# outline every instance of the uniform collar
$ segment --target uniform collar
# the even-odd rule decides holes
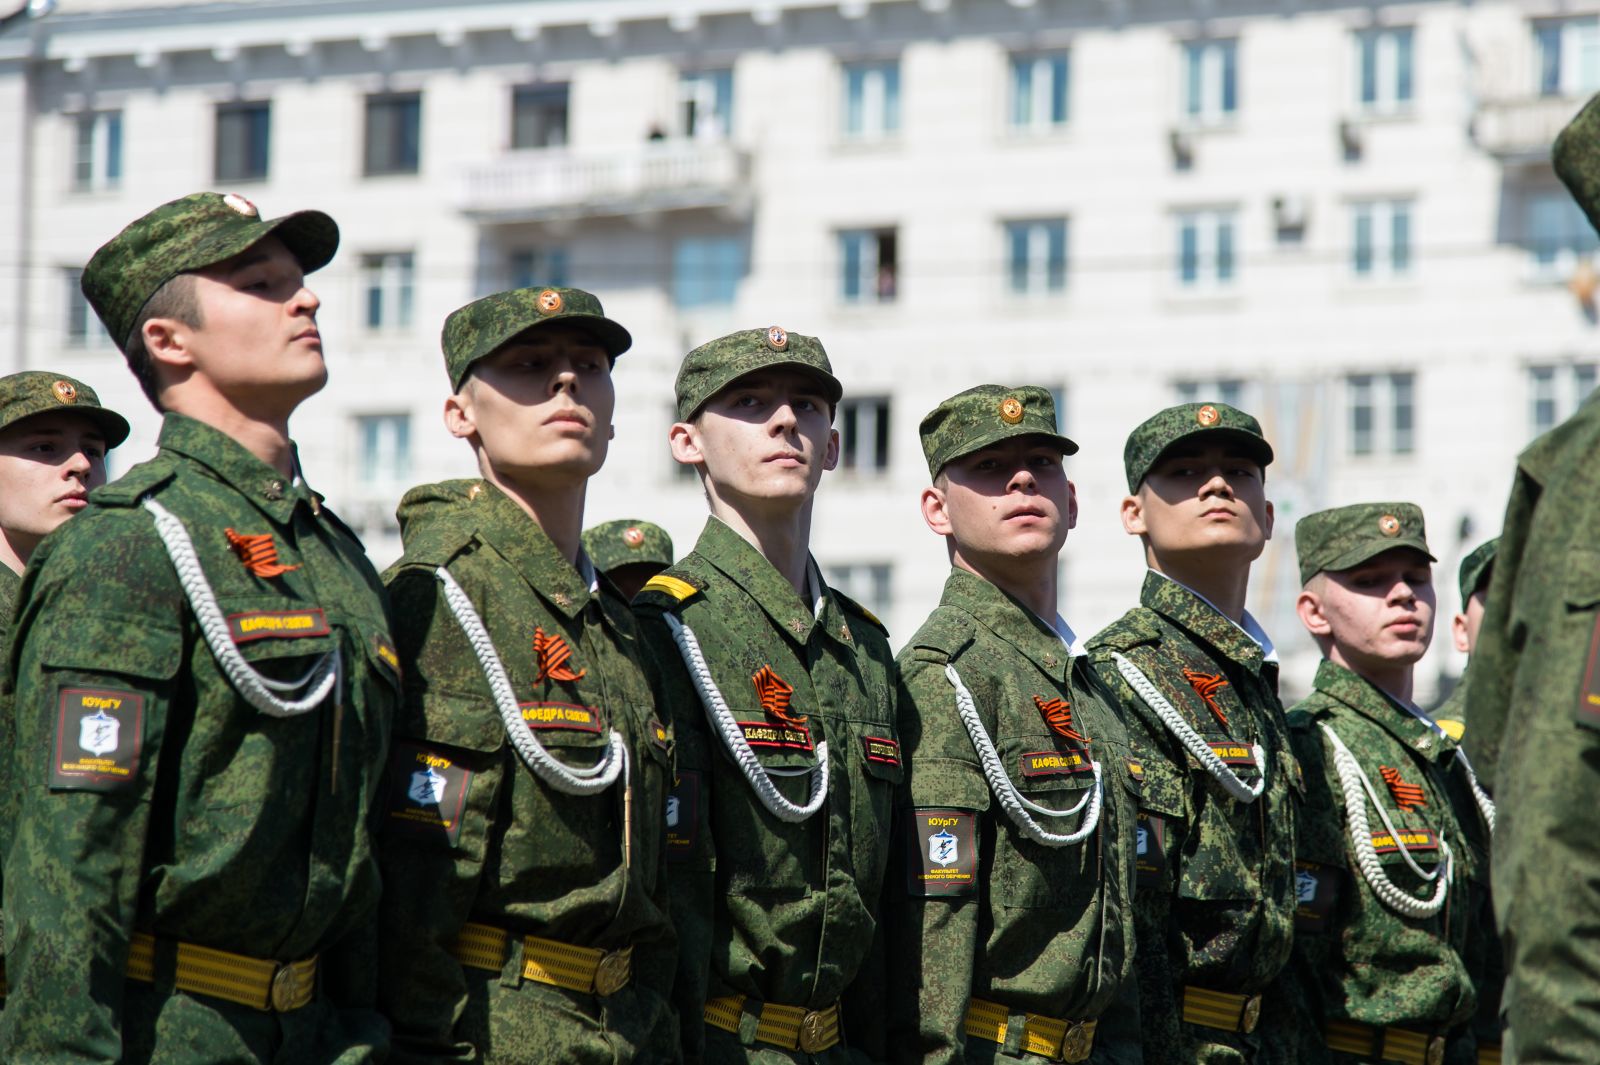
[[[21,577],[6,566],[0,564],[0,633],[4,633],[11,620],[11,615],[20,591]]]
[[[775,626],[798,643],[804,644],[818,624],[842,633],[849,631],[842,612],[824,581],[813,559],[808,556],[808,588],[815,593],[809,606],[796,592],[793,587],[757,549],[720,519],[712,516],[708,520],[693,551],[746,592],[771,619]]]
[[[1248,610],[1243,614],[1243,624],[1236,623],[1201,594],[1162,573],[1152,569],[1147,572],[1141,595],[1143,605],[1165,616],[1209,642],[1229,657],[1258,671],[1266,664],[1277,666],[1278,660],[1274,644]]]
[[[941,603],[964,611],[1030,660],[1037,667],[1058,682],[1064,681],[1071,654],[1062,633],[992,582],[959,567],[954,567],[944,586]]]
[[[1434,761],[1455,746],[1426,716],[1414,708],[1406,706],[1360,675],[1325,658],[1319,665],[1314,682],[1316,691],[1343,704],[1388,732],[1403,745],[1430,761]]]
[[[304,502],[316,512],[320,512],[320,497],[300,478],[287,477],[254,455],[234,439],[213,426],[181,414],[166,412],[158,440],[158,447],[184,456],[207,468],[220,480],[248,499],[276,523],[288,525],[297,504]]]
[[[579,565],[589,567],[587,577],[561,554],[549,536],[537,522],[501,489],[486,480],[475,482],[476,491],[468,490],[469,506],[476,536],[510,562],[531,588],[557,612],[569,618],[577,615],[587,604],[596,586],[592,567],[580,553]]]

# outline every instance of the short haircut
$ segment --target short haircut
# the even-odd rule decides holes
[[[163,409],[158,397],[158,385],[153,362],[144,344],[142,333],[144,325],[151,320],[160,318],[176,320],[189,327],[202,326],[202,318],[197,296],[194,274],[182,273],[168,280],[149,298],[135,319],[135,324],[125,344],[124,351],[129,367],[144,393],[158,411]]]

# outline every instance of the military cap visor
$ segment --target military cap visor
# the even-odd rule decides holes
[[[575,288],[549,287],[510,290],[486,296],[455,311],[447,318],[440,340],[453,389],[459,391],[474,364],[509,344],[551,324],[567,324],[591,334],[613,361],[632,346],[632,336],[623,326],[606,316],[599,300],[590,293]]]
[[[23,371],[0,379],[0,432],[25,423],[32,419],[51,414],[66,414],[84,418],[95,424],[105,438],[107,448],[112,449],[123,443],[130,433],[130,425],[122,415],[101,405],[94,390],[79,380],[46,371]]]
[[[161,287],[178,275],[203,270],[241,254],[271,236],[280,240],[308,275],[330,262],[339,245],[339,230],[332,217],[320,211],[306,210],[263,221],[254,203],[232,194],[197,193],[161,206],[134,222],[96,252],[82,273],[81,288],[117,345],[125,351],[142,310]]]
[[[1498,537],[1478,546],[1463,559],[1458,570],[1458,584],[1462,611],[1466,610],[1467,603],[1474,594],[1486,588],[1492,576],[1493,566],[1498,546]]]

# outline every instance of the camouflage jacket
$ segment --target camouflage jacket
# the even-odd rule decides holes
[[[1134,825],[1136,812],[1125,732],[1086,658],[1071,656],[1059,636],[1000,587],[959,568],[947,580],[940,604],[898,658],[902,688],[902,735],[908,768],[884,904],[891,1008],[890,1057],[900,1062],[964,1061],[963,1021],[970,997],[1071,1022],[1102,1018],[1122,988],[1131,988]],[[956,668],[1005,772],[1023,799],[1053,809],[1077,808],[1095,785],[1094,765],[1101,767],[1103,793],[1097,827],[1083,842],[1050,847],[1026,835],[992,792],[945,667]],[[1138,1061],[1139,1031],[1132,1019],[1119,1034],[1102,1025],[1096,1041],[1097,1061]],[[1043,830],[1063,836],[1081,828],[1087,809],[1066,818],[1034,817]]]
[[[1293,853],[1299,771],[1289,750],[1287,727],[1277,695],[1277,665],[1247,633],[1186,587],[1152,571],[1145,579],[1140,605],[1090,640],[1089,656],[1120,706],[1140,773],[1136,964],[1149,1060],[1152,1046],[1176,1048],[1184,1042],[1177,1026],[1184,984],[1244,995],[1268,991],[1290,957],[1294,912]],[[1232,798],[1170,731],[1124,677],[1117,655],[1141,672],[1233,773],[1252,788],[1261,781],[1250,748],[1262,747],[1267,779],[1260,797],[1250,804]],[[1270,1002],[1262,1011],[1263,1030],[1281,1022],[1283,1011]]]
[[[758,551],[720,520],[709,520],[693,552],[652,582],[634,601],[666,679],[662,691],[675,736],[677,777],[667,842],[674,922],[681,941],[676,988],[686,1057],[695,1061],[703,1052],[703,1008],[707,999],[733,994],[790,1006],[823,1009],[839,999],[868,959],[888,850],[893,792],[903,778],[893,664],[886,634],[870,614],[822,584],[820,606],[814,611]],[[797,822],[782,821],[767,810],[713,728],[663,618],[670,611],[694,632],[718,688],[763,768],[803,772],[771,777],[788,801],[805,802],[818,747],[826,741],[831,778],[826,800],[817,814]]]
[[[648,1060],[670,1060],[677,1048],[668,998],[674,952],[662,868],[663,810],[670,771],[669,737],[659,724],[634,616],[607,579],[589,586],[527,513],[494,485],[475,479],[424,486],[409,491],[398,509],[406,552],[386,574],[397,623],[395,633],[406,674],[381,822],[383,881],[380,997],[395,1026],[395,1062],[469,1059],[487,1048],[489,1026],[504,1043],[494,1060],[516,1061],[517,1016],[484,1017],[485,1008],[527,1015],[527,1001],[469,1002],[471,984],[451,946],[466,922],[605,951],[634,946],[634,980],[612,1001],[549,987],[549,995],[578,1003],[559,1007],[572,1031],[523,1032],[527,1060],[562,1056],[550,1048],[565,1039],[578,1044],[598,1026],[581,1019],[599,1003],[640,1022],[636,1036],[657,1038]],[[615,729],[626,742],[630,778],[592,796],[565,795],[535,775],[512,745],[482,667],[449,604],[435,571],[444,566],[474,604],[505,669],[526,725],[555,759],[573,766],[596,764]],[[431,770],[445,777],[418,796],[414,784]]]
[[[306,486],[288,481],[216,428],[168,413],[156,457],[92,494],[90,507],[45,539],[25,576],[11,647],[16,746],[9,770],[5,902],[10,994],[0,1038],[3,1060],[108,1061],[180,1056],[198,1046],[236,1046],[239,1058],[365,1062],[382,1056],[388,1029],[375,1010],[374,934],[380,877],[368,836],[399,687],[382,589],[359,543]],[[142,984],[125,980],[131,934],[137,931],[156,936],[158,981],[174,940],[278,962],[319,956],[317,1000],[282,1026],[269,1014],[249,1014],[239,1032],[208,1010],[159,1016]],[[144,499],[155,499],[183,523],[241,656],[265,677],[296,681],[329,650],[340,655],[339,693],[305,714],[278,718],[257,710],[235,692],[203,638]]]
[[[4,629],[9,631],[9,625],[21,587],[21,577],[12,571],[8,567],[0,566],[0,618],[4,618]]]
[[[1354,672],[1325,659],[1319,666],[1312,694],[1290,711],[1291,738],[1307,780],[1307,795],[1299,828],[1297,859],[1298,906],[1296,946],[1300,974],[1320,1019],[1410,1028],[1438,1035],[1459,1027],[1458,1036],[1471,1040],[1462,1023],[1472,1017],[1493,931],[1488,906],[1488,829],[1476,805],[1456,743]],[[1443,909],[1434,917],[1404,917],[1380,899],[1358,863],[1346,794],[1326,729],[1331,729],[1354,757],[1382,803],[1381,811],[1363,795],[1371,847],[1383,875],[1402,892],[1421,901],[1431,899],[1436,888],[1407,867],[1406,852],[1427,873],[1438,867],[1445,846],[1455,858]],[[1398,842],[1381,819],[1386,815],[1401,836]]]

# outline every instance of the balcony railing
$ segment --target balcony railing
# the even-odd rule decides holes
[[[1501,100],[1486,100],[1479,104],[1473,122],[1474,137],[1479,146],[1492,155],[1508,160],[1521,161],[1548,159],[1553,142],[1561,129],[1577,114],[1587,97],[1551,96]]]
[[[459,204],[466,213],[494,223],[615,215],[736,205],[746,193],[749,162],[747,154],[726,143],[657,141],[621,152],[597,153],[558,148],[513,151],[489,163],[470,168],[464,173]]]

